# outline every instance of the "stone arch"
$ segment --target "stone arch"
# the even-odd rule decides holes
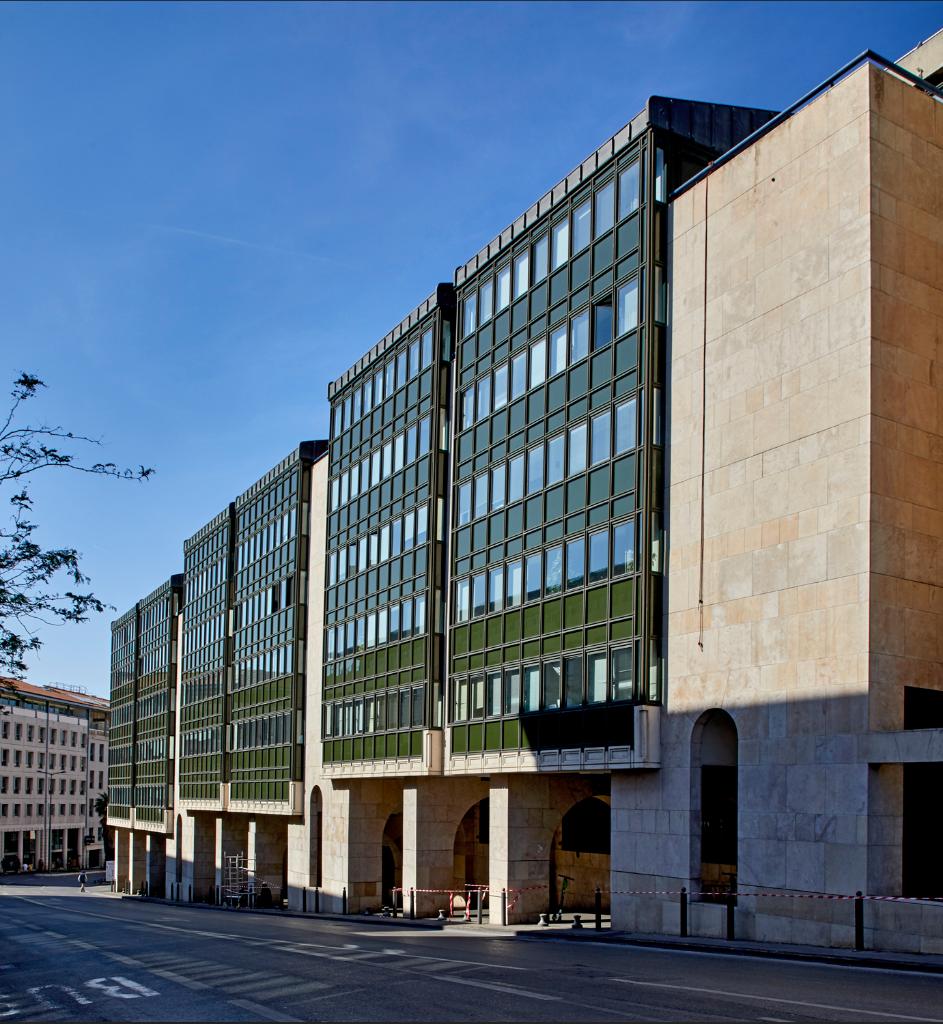
[[[550,851],[550,908],[556,911],[562,904],[564,911],[591,912],[594,908],[596,886],[603,891],[603,911],[608,913],[610,908],[609,894],[611,871],[611,796],[601,793],[586,796],[572,804],[563,815],[554,833]]]
[[[394,888],[402,888],[403,846],[403,813],[398,811],[389,815],[383,828],[381,854],[381,905],[386,906],[393,906]]]
[[[489,886],[490,843],[490,799],[486,796],[470,806],[456,827],[453,848],[453,870],[452,887],[458,891],[467,891],[465,887],[479,885]]]
[[[696,876],[699,891],[710,896],[736,889],[738,856],[738,730],[729,712],[715,708],[704,712],[693,725],[691,743],[691,870]]]
[[[314,786],[310,798],[310,811],[309,826],[310,830],[309,843],[309,886],[318,888],[322,887],[323,881],[323,798],[319,786]]]

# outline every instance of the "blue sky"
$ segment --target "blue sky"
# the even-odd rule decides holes
[[[28,369],[49,384],[33,415],[102,438],[108,460],[157,467],[154,479],[142,486],[64,475],[37,480],[34,493],[44,543],[76,545],[99,595],[121,613],[182,566],[182,542],[301,440],[326,435],[326,386],[464,261],[657,94],[779,109],[867,47],[895,59],[943,24],[941,3],[236,5],[56,4],[0,6],[0,367],[5,381]],[[107,692],[111,612],[83,626],[46,627],[29,678]]]

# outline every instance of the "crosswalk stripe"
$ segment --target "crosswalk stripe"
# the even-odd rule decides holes
[[[226,985],[227,991],[240,995],[261,992],[267,989],[277,989],[294,990],[292,980],[284,977],[276,977],[258,978],[254,980],[248,980],[243,983],[230,983]]]

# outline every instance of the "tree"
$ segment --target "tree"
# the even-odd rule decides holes
[[[36,376],[23,372],[14,383],[11,407],[0,429],[0,489],[11,488],[9,521],[0,524],[0,667],[16,677],[26,672],[26,656],[39,650],[43,643],[36,632],[42,624],[86,621],[90,614],[103,612],[107,606],[86,587],[91,580],[81,571],[79,551],[69,547],[45,549],[33,538],[38,526],[31,520],[33,505],[28,489],[29,480],[42,470],[67,470],[125,480],[144,481],[152,475],[153,470],[140,465],[137,469],[122,468],[111,462],[85,462],[66,448],[101,445],[100,440],[45,424],[21,423],[22,407],[47,386]]]
[[[108,792],[103,792],[94,800],[94,810],[99,818],[102,831],[104,854],[106,861],[113,859],[111,838],[109,834],[107,820],[108,816],[109,796]]]

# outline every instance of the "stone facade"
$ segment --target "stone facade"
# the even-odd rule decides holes
[[[940,187],[943,105],[878,68],[865,65],[678,198],[672,205],[672,275],[668,708],[662,730],[662,770],[642,783],[626,775],[614,781],[614,889],[698,887],[699,814],[694,777],[695,722],[706,708],[729,712],[738,735],[738,889],[800,893],[900,893],[900,765],[868,764],[857,741],[870,730],[902,730],[904,684],[940,688],[940,414],[936,380],[941,333]],[[849,904],[744,896],[737,910],[746,935],[834,945],[850,944],[852,918]],[[629,927],[674,930],[677,910],[627,897],[617,898],[617,914]],[[906,906],[897,908],[901,934],[883,940],[911,948],[942,948],[943,920],[928,931],[914,924],[922,911]],[[868,910],[876,930],[886,909],[875,903]]]

